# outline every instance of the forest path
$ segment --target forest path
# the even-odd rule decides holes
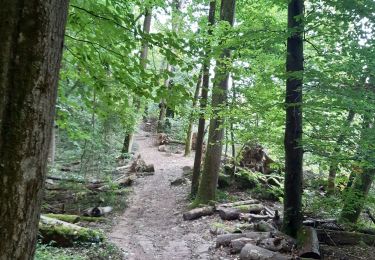
[[[158,151],[158,147],[155,144],[155,136],[140,130],[135,137],[135,144],[138,148],[137,154],[141,154],[142,157],[147,164],[154,164],[155,168],[155,175],[137,179],[129,199],[129,206],[126,210],[123,215],[119,217],[110,235],[110,240],[123,250],[125,259],[132,260],[147,260],[160,259],[164,260],[179,259],[183,260],[194,259],[210,259],[209,254],[209,248],[212,244],[212,240],[209,233],[208,223],[203,221],[184,222],[181,214],[185,211],[188,204],[189,185],[171,186],[170,182],[183,176],[183,172],[182,168],[185,166],[192,166],[193,162],[193,156],[185,157],[181,154],[172,154]]]

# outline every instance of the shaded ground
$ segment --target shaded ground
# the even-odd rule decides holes
[[[164,259],[209,259],[209,247],[213,244],[213,240],[209,232],[209,225],[207,221],[184,222],[182,219],[182,214],[186,209],[188,202],[186,198],[189,191],[189,185],[177,186],[171,186],[170,182],[182,176],[183,176],[183,166],[192,166],[193,162],[193,156],[185,157],[181,154],[159,152],[154,142],[155,136],[148,137],[148,133],[140,131],[135,138],[135,143],[138,148],[137,153],[141,154],[147,164],[153,163],[155,167],[155,175],[137,179],[134,188],[134,193],[130,196],[129,207],[122,216],[115,219],[116,223],[110,235],[111,241],[121,248],[124,252],[125,259],[133,260]]]

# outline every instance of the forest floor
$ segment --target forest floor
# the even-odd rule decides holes
[[[208,219],[194,222],[183,222],[182,213],[187,210],[188,204],[189,185],[172,186],[170,182],[183,177],[193,164],[193,156],[184,157],[182,153],[159,152],[156,143],[156,136],[140,130],[135,138],[136,153],[141,155],[143,160],[148,164],[155,164],[155,175],[137,179],[133,187],[134,191],[130,196],[127,209],[122,215],[115,218],[115,225],[110,235],[110,240],[124,251],[125,259],[134,260],[161,259],[209,259],[209,248],[213,243],[208,226]]]

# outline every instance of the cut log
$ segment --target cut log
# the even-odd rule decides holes
[[[105,207],[95,207],[87,209],[83,214],[84,216],[99,217],[105,216],[113,210],[113,208],[109,206]]]
[[[243,205],[256,204],[260,202],[258,200],[250,199],[252,200],[239,201],[231,203],[220,204],[216,206],[219,208],[222,207],[234,207]]]
[[[77,225],[44,216],[41,216],[39,227],[39,232],[40,240],[45,244],[55,243],[58,246],[62,247],[66,247],[73,246],[75,242],[86,243],[98,243],[104,240],[104,236],[101,232],[81,227]]]
[[[214,214],[214,207],[208,206],[206,207],[205,207],[193,209],[183,214],[183,219],[186,220],[194,220],[199,218],[203,216],[206,216]]]
[[[300,245],[299,255],[300,257],[316,259],[321,259],[320,254],[319,241],[317,235],[317,233],[315,229],[311,227],[303,227],[300,234],[299,233]]]
[[[292,257],[280,254],[281,253],[271,251],[257,246],[249,243],[242,248],[240,255],[240,259],[243,260],[287,260],[292,259]]]
[[[333,246],[342,245],[356,245],[362,243],[364,243],[370,246],[375,246],[375,235],[366,234],[355,232],[337,231],[331,230],[317,229],[317,235],[320,242],[330,245],[335,245]]]
[[[236,254],[241,252],[242,248],[248,243],[256,243],[256,240],[244,237],[236,239],[235,239],[230,242],[230,251],[232,254]]]
[[[220,218],[223,220],[235,220],[239,219],[240,213],[241,212],[237,209],[229,208],[222,208],[218,210]]]
[[[264,206],[260,204],[250,204],[246,205],[242,205],[236,206],[234,208],[238,209],[243,213],[252,213],[257,214],[261,213],[264,208]]]
[[[217,238],[216,243],[216,247],[225,246],[229,246],[232,240],[233,240],[241,238],[247,238],[252,239],[257,241],[263,239],[268,238],[271,236],[270,232],[248,232],[246,233],[241,233],[227,234],[219,235]]]

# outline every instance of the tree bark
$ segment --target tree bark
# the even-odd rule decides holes
[[[199,73],[197,84],[196,87],[194,94],[192,107],[193,109],[190,115],[189,122],[188,126],[186,139],[185,146],[185,152],[184,156],[189,156],[191,152],[192,138],[192,132],[194,121],[194,115],[196,106],[198,99],[202,81],[202,72]]]
[[[208,203],[208,202],[216,199],[216,189],[218,180],[219,170],[220,167],[224,133],[224,119],[219,113],[223,106],[225,106],[227,101],[227,94],[229,78],[229,71],[228,64],[230,64],[231,53],[229,47],[222,50],[220,58],[217,62],[216,73],[214,81],[212,97],[212,106],[215,117],[211,119],[210,124],[205,163],[204,161],[204,169],[198,191],[197,198],[197,202],[204,203]],[[228,22],[232,27],[234,23],[235,7],[236,0],[221,0],[221,9],[220,20]]]
[[[1,0],[0,5],[0,137],[0,230],[1,234],[0,247],[0,260],[16,259],[33,259],[36,243],[42,195],[44,184],[56,101],[58,77],[62,53],[64,33],[68,8],[68,0],[32,0],[28,1],[8,0]]]
[[[284,201],[284,215],[283,230],[287,234],[295,238],[302,224],[302,200],[303,156],[303,148],[301,143],[302,139],[302,100],[303,74],[304,68],[303,61],[304,57],[303,48],[303,20],[304,0],[290,0],[288,7],[288,27],[290,34],[287,40],[287,49],[286,70],[287,74],[286,91],[286,121],[284,145],[285,149],[285,166]]]
[[[203,151],[203,147],[205,131],[205,116],[204,118],[208,97],[209,86],[210,76],[210,55],[211,51],[210,48],[210,44],[207,44],[208,48],[206,51],[204,64],[203,65],[203,77],[201,94],[200,103],[200,115],[198,125],[198,129],[196,143],[196,149],[194,161],[192,180],[191,193],[192,196],[195,196],[198,191],[202,159]],[[216,1],[210,1],[210,5],[208,19],[208,25],[212,27],[215,23]],[[212,34],[212,30],[213,29],[209,28],[208,33],[210,35]]]

